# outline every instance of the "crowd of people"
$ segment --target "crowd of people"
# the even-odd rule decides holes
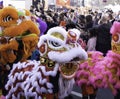
[[[111,38],[110,29],[112,25],[115,20],[119,21],[119,16],[120,12],[117,13],[117,14],[112,11],[113,10],[108,9],[104,11],[100,11],[94,10],[96,11],[88,10],[86,14],[80,14],[82,13],[78,12],[78,9],[73,10],[73,9],[62,10],[58,11],[54,11],[50,9],[46,11],[43,10],[43,8],[37,9],[33,7],[35,6],[31,6],[30,11],[42,20],[46,22],[47,24],[47,28],[44,34],[46,34],[47,30],[48,30],[53,27],[57,26],[61,26],[68,30],[72,28],[77,28],[81,33],[80,37],[81,37],[87,46],[86,46],[85,50],[95,50],[100,51],[104,53],[104,56],[107,52],[107,51],[111,49]],[[96,48],[91,48],[91,46],[90,42],[95,44],[94,47]],[[94,41],[88,40],[92,38],[93,38],[94,35]]]

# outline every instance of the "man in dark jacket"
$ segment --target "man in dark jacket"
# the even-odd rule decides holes
[[[105,56],[109,49],[110,51],[111,49],[111,37],[112,35],[110,33],[110,29],[112,25],[113,24],[109,23],[107,19],[105,18],[107,17],[101,17],[103,18],[99,21],[101,21],[99,25],[97,27],[96,25],[97,35],[96,48],[96,50],[102,52],[104,56]]]

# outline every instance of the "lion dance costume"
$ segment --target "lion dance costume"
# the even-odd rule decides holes
[[[12,68],[12,65],[20,61],[26,61],[29,56],[31,55],[32,51],[36,48],[38,41],[38,36],[40,32],[38,26],[32,20],[31,22],[30,16],[31,16],[29,11],[26,10],[16,9],[13,7],[6,7],[0,10],[0,75],[1,81],[0,79],[1,86],[0,90],[1,94],[4,93],[4,85],[7,81],[7,79],[8,75]]]
[[[40,32],[38,27],[37,24],[30,20],[30,13],[26,10],[16,9],[12,7],[4,7],[0,12],[0,18],[1,34],[0,57],[1,55],[0,60],[1,66],[2,68],[7,65],[11,66],[10,72],[8,76],[8,80],[5,86],[6,89],[8,93],[7,92],[6,98],[9,99],[27,99],[31,98],[36,99],[51,99],[61,97],[63,90],[65,94],[64,97],[69,93],[69,89],[72,85],[73,87],[73,79],[78,68],[78,64],[77,63],[78,61],[87,59],[87,54],[85,51],[78,42],[79,34],[75,29],[68,31],[61,27],[56,27],[52,28],[48,31],[46,35],[42,35],[39,39],[39,34]],[[39,61],[33,60],[28,60],[28,59],[32,52],[32,51],[36,50],[35,49],[37,45],[39,50],[40,55],[40,59]],[[66,85],[65,87],[61,86],[63,85],[63,79],[65,79]]]
[[[93,87],[94,88],[110,88],[112,91],[114,96],[115,95],[117,94],[119,89],[120,89],[120,28],[120,22],[117,22],[115,21],[111,28],[110,32],[112,35],[112,40],[111,42],[112,46],[112,50],[108,51],[107,55],[104,58],[103,55],[101,52],[94,51],[90,52],[88,52],[88,57],[87,61],[80,62],[79,68],[76,74],[76,84],[81,87],[81,86],[84,87],[85,91],[83,91],[83,95],[92,94],[94,93]],[[88,86],[89,87],[87,91],[84,86]],[[92,86],[93,88],[91,88]]]

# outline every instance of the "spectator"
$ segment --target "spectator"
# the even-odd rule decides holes
[[[105,56],[109,49],[110,51],[111,47],[111,36],[110,32],[111,24],[109,23],[108,22],[107,16],[105,15],[103,16],[102,16],[99,22],[99,24],[100,25],[96,26],[97,32],[97,37],[96,46],[96,50],[102,52],[104,55]]]
[[[95,28],[91,28],[89,31],[89,39],[87,43],[86,50],[89,51],[95,51],[96,49],[96,35],[97,37],[96,29]]]
[[[85,27],[85,16],[83,15],[79,15],[78,21],[77,24],[78,28],[79,28],[84,31]]]
[[[85,30],[87,31],[91,28],[93,27],[93,22],[92,15],[88,15],[84,18],[86,19],[86,23]]]
[[[66,30],[68,31],[70,29],[76,28],[76,26],[74,22],[70,21],[68,21],[66,25]]]

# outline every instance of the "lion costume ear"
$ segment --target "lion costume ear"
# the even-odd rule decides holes
[[[20,16],[25,17],[29,17],[30,20],[31,15],[30,11],[26,9],[17,9],[19,18]]]
[[[27,16],[31,16],[31,14],[29,10],[25,9],[24,8],[25,12],[26,17]]]

